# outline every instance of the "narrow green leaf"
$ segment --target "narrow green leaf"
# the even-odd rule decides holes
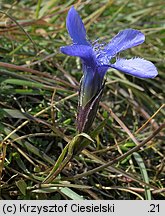
[[[141,174],[144,181],[149,184],[149,179],[147,171],[144,163],[142,158],[139,153],[135,152],[134,151],[133,155],[140,169]],[[145,194],[146,200],[151,200],[151,193],[150,188],[149,188],[145,186],[144,189],[145,187]]]
[[[84,200],[84,198],[78,194],[76,193],[72,190],[70,188],[64,187],[65,188],[61,188],[60,191],[71,199],[74,200]]]
[[[9,117],[21,119],[27,119],[27,118],[21,111],[13,109],[0,109],[0,119],[1,117],[2,116],[7,117],[5,116]]]
[[[23,195],[26,195],[27,184],[26,183],[22,178],[20,181],[19,179],[16,183],[16,184],[20,191]]]

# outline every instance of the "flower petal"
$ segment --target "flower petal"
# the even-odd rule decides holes
[[[103,79],[106,73],[109,68],[109,65],[98,65],[97,68],[97,70],[101,78]]]
[[[137,30],[131,29],[125,29],[127,30],[120,31],[110,42],[107,46],[105,46],[104,52],[109,56],[109,60],[110,59],[118,53],[129,48],[136,46],[144,42],[145,38],[144,34]]]
[[[128,74],[141,78],[154,78],[158,73],[156,68],[152,62],[139,58],[136,58],[132,59],[128,59],[130,60],[122,59],[118,59],[115,63],[110,65],[111,67],[121,71]]]
[[[89,64],[90,66],[92,62],[93,64],[94,58],[92,47],[84,45],[72,45],[70,46],[65,46],[60,48],[61,52],[67,55],[80,57],[83,61],[84,60],[87,65]]]
[[[79,15],[76,10],[75,10],[73,6],[72,6],[69,11],[68,14],[66,21],[66,24],[68,32],[73,41],[73,43],[77,44],[88,45],[89,45],[89,44],[86,39],[86,31],[83,23]]]

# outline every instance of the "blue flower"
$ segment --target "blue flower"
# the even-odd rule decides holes
[[[143,43],[145,39],[144,34],[137,30],[131,29],[127,29],[119,32],[108,44],[104,45],[97,42],[93,44],[86,38],[86,31],[83,23],[79,15],[75,9],[71,7],[66,20],[66,24],[68,32],[74,44],[67,46],[61,47],[61,52],[68,55],[80,57],[82,62],[83,70],[83,76],[81,82],[79,100],[79,104],[78,125],[79,131],[85,131],[88,129],[91,122],[93,122],[94,118],[90,119],[91,115],[90,110],[96,110],[92,112],[97,112],[97,106],[102,93],[104,76],[109,68],[114,68],[122,72],[141,78],[154,78],[158,73],[156,68],[152,62],[139,58],[126,59],[117,57],[120,52]],[[115,64],[110,62],[116,57]],[[89,122],[87,125],[87,121]]]

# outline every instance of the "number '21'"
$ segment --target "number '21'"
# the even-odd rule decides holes
[[[157,204],[150,204],[151,210],[148,212],[159,212],[159,204],[155,205]]]

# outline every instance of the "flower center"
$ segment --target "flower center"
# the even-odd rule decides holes
[[[105,48],[103,47],[107,44],[105,42],[99,43],[98,41],[100,40],[98,39],[92,43],[93,47],[93,49],[96,54],[100,52]]]
[[[99,41],[99,39],[93,42],[95,43],[92,43],[93,47],[93,50],[95,54],[97,61],[99,64],[100,65],[108,65],[109,63],[109,57],[108,59],[107,54],[105,50],[104,49],[104,48],[107,43],[105,42],[100,42],[102,43],[97,42]]]

